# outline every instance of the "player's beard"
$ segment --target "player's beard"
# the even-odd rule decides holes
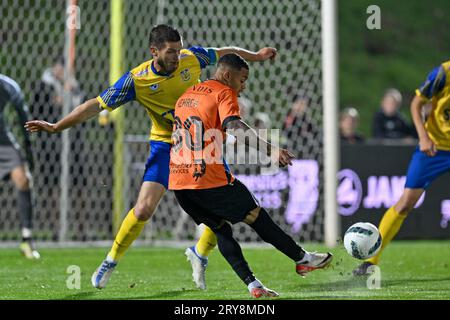
[[[179,63],[174,64],[176,65],[166,63],[162,58],[158,59],[157,58],[157,62],[160,67],[161,67],[163,72],[169,74],[175,71],[178,67],[178,65]]]

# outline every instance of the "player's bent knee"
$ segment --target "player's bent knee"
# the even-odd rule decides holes
[[[16,169],[11,173],[11,177],[17,189],[21,191],[28,191],[30,187],[29,182],[29,180],[24,170],[20,167],[21,168]]]
[[[245,223],[250,225],[251,224],[255,222],[259,215],[261,208],[259,207],[256,208],[250,211],[244,220]]]
[[[153,215],[156,209],[156,206],[147,204],[146,203],[140,204],[142,203],[137,203],[134,208],[134,212],[137,219],[142,220],[146,220],[150,219]]]

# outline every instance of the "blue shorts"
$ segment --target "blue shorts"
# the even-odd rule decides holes
[[[450,151],[438,150],[435,156],[431,157],[420,151],[419,147],[417,147],[414,152],[408,169],[405,187],[406,188],[416,189],[415,188],[425,189],[439,176],[450,170]]]
[[[164,142],[151,140],[149,143],[150,145],[150,152],[145,167],[145,172],[143,177],[143,181],[147,181],[160,183],[168,190],[169,169],[171,144]]]

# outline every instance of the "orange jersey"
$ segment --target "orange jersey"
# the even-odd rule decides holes
[[[240,119],[239,107],[236,92],[229,87],[216,80],[209,80],[189,88],[179,99],[175,106],[174,126],[173,130],[169,182],[169,189],[173,190],[192,189],[208,189],[226,185],[234,180],[223,158],[223,143],[225,136],[224,127],[229,120]]]

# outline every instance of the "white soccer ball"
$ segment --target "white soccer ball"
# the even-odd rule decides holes
[[[372,257],[376,255],[379,251],[381,247],[382,241],[381,236],[377,227],[370,223],[366,222],[359,222],[352,225],[346,232],[344,236],[344,246],[346,250],[349,254],[355,258],[364,260]]]

